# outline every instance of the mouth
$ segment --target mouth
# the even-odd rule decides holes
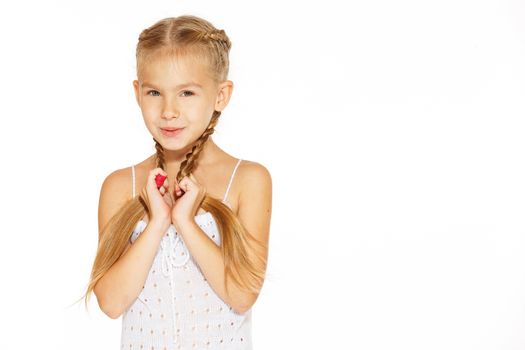
[[[161,128],[161,133],[165,136],[172,137],[177,135],[185,128]]]

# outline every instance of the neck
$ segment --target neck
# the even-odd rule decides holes
[[[164,153],[165,169],[168,174],[176,174],[180,168],[181,163],[186,159],[186,154],[188,154],[193,146],[193,143],[184,149],[174,150],[170,150],[164,149]],[[203,146],[197,160],[197,164],[204,166],[212,164],[218,157],[219,150],[217,146],[210,135],[208,139]]]

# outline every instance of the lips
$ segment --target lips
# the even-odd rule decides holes
[[[184,128],[174,128],[171,127],[167,128],[160,128],[161,132],[162,135],[166,137],[173,138],[179,137],[177,136],[180,134],[181,134]]]
[[[160,128],[166,131],[173,131],[178,130],[183,128]]]

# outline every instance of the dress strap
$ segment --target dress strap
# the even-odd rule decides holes
[[[230,178],[228,186],[223,199],[223,202],[225,202],[229,192],[234,176],[239,165],[242,159],[239,159],[234,169]]]
[[[133,198],[135,198],[135,168],[133,164],[132,166],[132,188]]]

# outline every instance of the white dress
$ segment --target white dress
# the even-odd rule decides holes
[[[242,314],[237,313],[214,292],[187,248],[182,238],[171,224],[161,242],[142,290],[137,298],[123,314],[122,319],[121,349],[157,350],[188,349],[237,349],[252,350],[251,327],[251,309]],[[210,212],[205,212],[195,216],[195,221],[208,236],[219,246],[221,241],[217,225]],[[146,222],[140,219],[129,240],[133,243],[146,226]],[[232,173],[223,201],[227,205],[226,200],[234,175],[241,160],[240,158]],[[133,196],[135,196],[135,170],[132,166],[133,182]]]

